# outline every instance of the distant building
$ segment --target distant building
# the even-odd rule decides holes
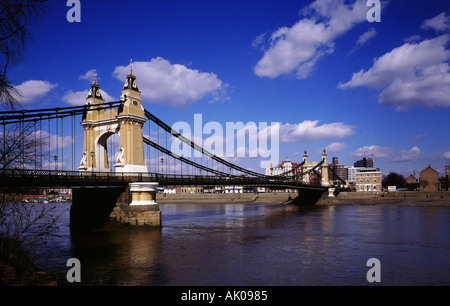
[[[243,186],[231,185],[229,186],[225,186],[225,193],[243,193],[244,189]]]
[[[418,183],[418,181],[412,174],[405,179],[406,184],[414,184]]]
[[[176,187],[164,187],[164,189],[163,193],[166,194],[176,194]]]
[[[347,178],[350,184],[351,183],[356,183],[356,173],[360,171],[358,170],[361,168],[357,168],[353,166],[354,167],[346,167],[347,171]]]
[[[347,173],[347,169],[344,165],[339,163],[337,157],[332,157],[332,162],[329,167],[329,177],[335,186],[339,186],[340,185],[342,186],[347,185],[347,178],[348,174]]]
[[[199,186],[185,186],[187,187],[182,186],[184,187],[179,187],[176,193],[185,194],[203,193],[203,187]]]
[[[438,180],[438,189],[444,191],[444,190],[448,190],[448,177],[439,177]]]
[[[381,191],[382,189],[382,176],[381,172],[377,169],[373,168],[360,168],[356,175],[356,192]]]
[[[354,163],[354,167],[359,168],[373,168],[374,166],[374,162],[372,157],[364,157],[363,159],[358,161]]]
[[[446,186],[446,190],[449,190],[450,188],[450,166],[445,166],[445,178]]]
[[[284,173],[286,177],[292,178],[295,180],[299,180],[301,179],[300,175],[302,168],[296,163],[291,162],[288,158],[279,164],[278,167],[272,167],[272,165],[266,167],[265,174],[265,175],[272,176],[283,175]],[[293,190],[287,189],[280,189],[266,188],[262,191],[264,189],[260,188],[258,192],[293,192]]]
[[[443,177],[439,177],[439,190],[449,190],[450,184],[450,166],[445,166],[444,176]]]
[[[418,190],[419,188],[419,184],[417,179],[411,174],[410,176],[409,176],[405,179],[406,187],[409,190]]]
[[[272,165],[266,167],[265,174],[266,175],[271,176],[275,176],[285,174],[289,177],[296,177],[298,173],[300,173],[301,168],[297,168],[298,164],[297,163],[293,163],[288,159],[286,159],[279,164],[278,167],[272,167]]]
[[[439,184],[438,177],[438,172],[430,167],[430,165],[428,165],[428,167],[421,171],[419,175],[419,179],[420,189],[422,191],[437,191],[438,189]]]

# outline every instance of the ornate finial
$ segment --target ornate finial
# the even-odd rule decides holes
[[[130,72],[131,76],[133,73],[132,69],[133,67],[133,63],[131,58],[130,60]]]
[[[94,84],[97,84],[97,73],[95,68],[94,70],[94,74],[93,72],[94,76]]]

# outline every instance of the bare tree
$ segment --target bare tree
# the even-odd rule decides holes
[[[43,272],[34,256],[34,251],[47,242],[48,237],[54,236],[58,236],[58,221],[60,217],[65,211],[56,212],[56,206],[50,206],[47,204],[38,204],[22,203],[17,196],[10,194],[2,194],[0,189],[0,285],[36,285],[40,284],[49,285],[56,285],[56,276]]]
[[[54,234],[58,216],[53,215],[55,207],[26,203],[22,203],[15,193],[20,193],[20,190],[6,190],[0,186],[0,280],[2,280],[2,263],[10,264],[18,254],[29,254],[22,249],[28,246],[35,246],[40,239]],[[11,83],[8,77],[9,69],[23,59],[26,49],[27,42],[31,39],[29,29],[31,24],[44,14],[46,0],[0,0],[0,106],[12,109],[20,105],[18,101],[20,94]],[[45,145],[46,139],[38,135],[36,122],[22,123],[7,125],[0,125],[0,172],[7,168],[41,168],[44,157],[43,149],[48,147]]]
[[[0,103],[12,108],[18,104],[17,97],[20,95],[8,79],[7,74],[9,67],[19,62],[22,58],[26,48],[26,42],[30,39],[29,28],[30,24],[44,13],[45,8],[44,4],[48,0],[0,0]]]
[[[46,215],[44,206],[40,212],[36,211],[36,206],[20,202],[20,198],[16,195],[23,192],[23,188],[7,189],[0,185],[0,254],[12,252],[18,248],[31,244],[39,238],[44,236],[53,225],[54,221],[47,224],[40,224],[39,221]],[[0,131],[0,175],[2,174],[2,170],[16,168],[16,169],[29,168],[40,168],[44,155],[44,149],[48,140],[40,135],[35,122],[25,122],[1,126],[3,131]]]
[[[22,203],[17,196],[4,194],[0,200],[0,254],[5,257],[10,257],[4,259],[11,259],[21,249],[38,244],[41,239],[55,234],[57,228],[56,224],[60,216],[55,213],[56,206],[52,206],[37,204]]]
[[[395,186],[399,188],[401,188],[405,187],[406,183],[405,179],[402,175],[392,172],[391,172],[383,179],[382,184],[384,187],[391,186]]]
[[[57,233],[57,224],[58,218],[55,214],[53,206],[21,202],[20,194],[27,192],[27,188],[6,188],[0,184],[0,284],[9,284],[2,274],[6,270],[14,272],[13,282],[21,282],[31,277],[22,275],[23,269],[29,274],[36,269],[30,256],[30,251],[37,246],[42,239]],[[36,122],[22,122],[18,123],[0,126],[0,176],[5,169],[18,168],[39,168],[46,155],[48,135],[38,131]]]
[[[37,130],[37,122],[25,122],[0,126],[3,130],[0,130],[0,170],[17,168],[15,169],[32,168],[37,169],[42,166],[43,161],[48,154],[48,135],[42,136],[40,131]]]

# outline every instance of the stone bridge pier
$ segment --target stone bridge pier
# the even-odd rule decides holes
[[[73,188],[72,193],[72,204],[70,214],[70,223],[71,231],[80,231],[110,227],[152,227],[157,228],[161,227],[161,212],[156,201],[156,189],[159,183],[147,182],[142,182],[138,183],[131,183],[126,187],[81,187]]]
[[[323,196],[328,196],[328,188],[314,188],[309,189],[299,189],[298,191],[298,195],[297,197],[293,199],[293,203],[297,204],[298,205],[313,205],[317,203]]]

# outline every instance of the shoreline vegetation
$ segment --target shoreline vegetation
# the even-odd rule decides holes
[[[12,254],[8,252],[3,252],[0,256],[0,286],[58,286],[58,281],[57,277],[46,272],[41,268],[37,262],[33,259],[29,250],[20,249]],[[0,238],[1,239],[7,240],[7,238]],[[6,242],[7,244],[7,241],[1,241],[1,243]]]
[[[386,205],[409,206],[450,206],[450,191],[425,192],[415,191],[399,191],[397,192],[380,192],[376,193],[358,192],[343,192],[334,197],[329,197],[327,193],[318,201],[317,206],[336,205]],[[22,250],[12,258],[7,259],[0,255],[0,285],[5,286],[53,286],[62,285],[56,276],[49,274],[42,270],[39,266],[30,256],[27,252]],[[235,202],[237,204],[268,203],[282,205],[294,205],[293,199],[297,197],[297,193],[263,193],[255,194],[251,193],[237,194],[171,194],[163,196],[162,194],[157,194],[157,202],[161,204],[191,204],[195,203],[214,204],[231,203]]]

